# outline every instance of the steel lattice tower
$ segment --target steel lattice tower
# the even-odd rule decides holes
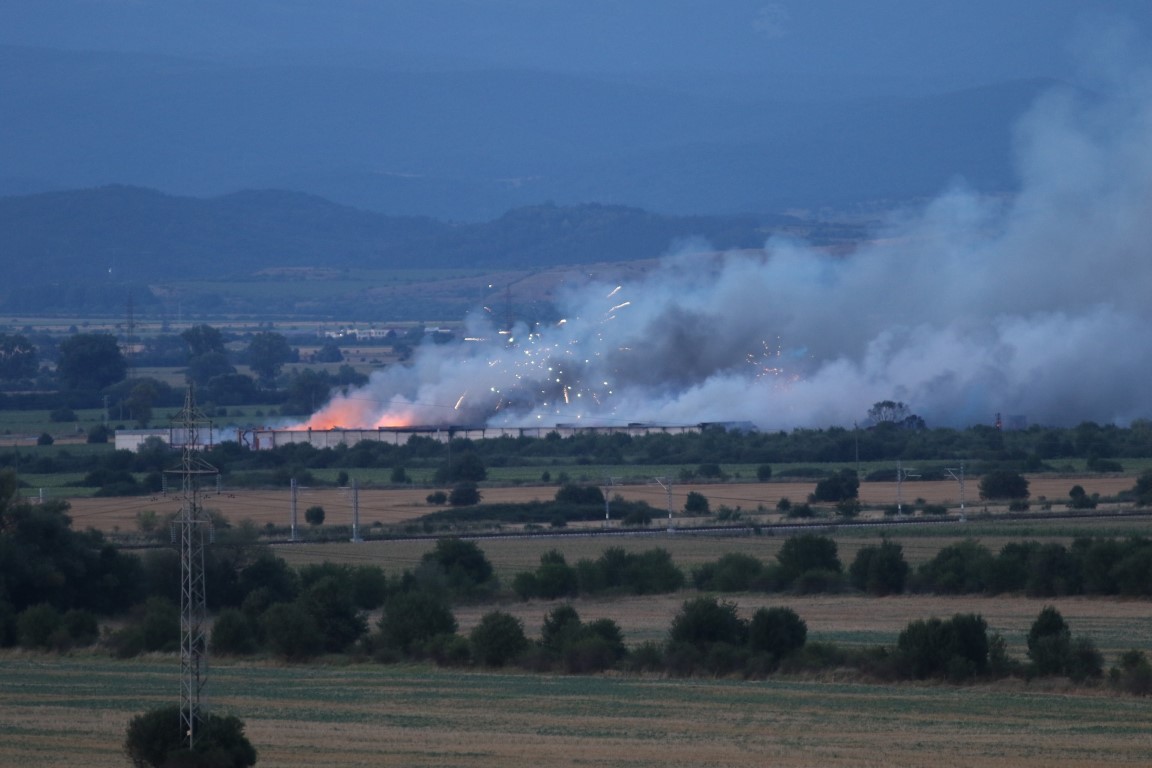
[[[182,446],[181,468],[169,471],[182,477],[182,505],[176,526],[181,555],[181,637],[180,652],[181,674],[181,729],[189,747],[193,747],[201,716],[201,697],[207,678],[207,653],[204,548],[212,524],[200,505],[200,482],[204,476],[217,474],[217,470],[198,457],[200,429],[210,423],[195,410],[193,389],[191,385],[187,389],[184,408],[175,418],[172,430],[174,441]]]

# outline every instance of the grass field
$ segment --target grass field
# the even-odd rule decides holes
[[[289,667],[218,663],[210,672],[207,701],[216,712],[238,715],[259,755],[258,765],[286,768],[393,766],[524,768],[540,766],[626,766],[636,768],[679,766],[1013,766],[1146,765],[1152,737],[1145,700],[1101,694],[1067,695],[1018,682],[960,688],[938,685],[875,685],[844,681],[773,680],[766,682],[605,677],[557,677],[370,665]],[[158,658],[128,662],[82,657],[68,658],[0,655],[0,764],[45,768],[62,766],[112,767],[127,763],[120,749],[128,719],[150,707],[179,702],[178,659]]]

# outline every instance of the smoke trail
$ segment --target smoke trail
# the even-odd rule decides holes
[[[1152,94],[1143,78],[1129,78],[1104,96],[1063,89],[1045,95],[1015,130],[1020,193],[1010,202],[983,199],[958,185],[925,207],[890,220],[872,242],[846,257],[830,255],[797,242],[769,241],[763,254],[673,255],[653,274],[627,285],[591,283],[570,291],[557,302],[567,321],[552,328],[515,328],[510,343],[478,315],[469,319],[467,335],[488,341],[422,346],[410,366],[375,373],[368,386],[319,415],[316,425],[366,426],[389,423],[512,424],[751,421],[764,428],[846,425],[863,418],[872,402],[902,400],[934,426],[989,423],[996,412],[1025,415],[1031,423],[1066,425],[1086,420],[1123,423],[1152,414],[1152,346],[1146,343],[1152,311]]]

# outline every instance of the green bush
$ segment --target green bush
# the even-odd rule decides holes
[[[124,751],[135,768],[245,768],[256,764],[257,753],[245,735],[243,722],[236,717],[211,714],[200,718],[194,738],[194,747],[189,751],[184,735],[180,708],[174,705],[149,711],[133,718],[128,724],[124,745]]]
[[[755,654],[765,653],[776,660],[794,653],[804,646],[807,636],[807,625],[792,609],[784,607],[762,608],[753,614],[748,626],[748,642],[751,652]]]
[[[711,644],[724,643],[733,646],[743,645],[747,638],[747,623],[738,617],[736,604],[728,602],[720,602],[716,598],[704,596],[685,601],[680,610],[673,619],[669,633],[670,647],[682,644],[693,646],[703,654]]]
[[[1037,674],[1042,675],[1062,674],[1066,671],[1071,650],[1071,633],[1062,616],[1057,609],[1051,606],[1045,606],[1032,625],[1027,636],[1028,655]]]
[[[396,649],[403,655],[410,655],[413,651],[421,648],[437,636],[455,634],[457,623],[450,607],[445,600],[434,594],[426,592],[401,592],[393,595],[386,600],[381,618],[377,622],[380,640],[388,647]]]
[[[499,611],[494,611],[484,615],[469,636],[473,658],[477,663],[491,667],[502,667],[514,661],[527,650],[529,644],[519,619],[509,614]]]
[[[1139,696],[1147,696],[1152,693],[1152,665],[1143,651],[1136,649],[1132,649],[1121,654],[1119,667],[1112,670],[1113,681],[1123,690],[1131,694]]]
[[[785,582],[791,584],[803,574],[813,570],[821,570],[839,574],[842,570],[835,541],[828,537],[815,534],[801,534],[790,538],[784,542],[777,556]]]
[[[210,641],[213,653],[224,655],[249,655],[255,653],[259,648],[257,630],[252,619],[238,608],[226,608],[220,612],[213,625]]]
[[[898,665],[907,675],[919,679],[930,677],[943,677],[956,682],[984,673],[988,669],[989,647],[986,622],[977,614],[957,614],[947,621],[936,618],[911,622],[900,634],[897,641]]]
[[[910,569],[903,557],[901,545],[886,540],[877,546],[873,545],[861,548],[849,568],[849,575],[853,586],[860,591],[877,596],[903,593]]]

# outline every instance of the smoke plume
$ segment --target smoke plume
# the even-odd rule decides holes
[[[1129,77],[1102,90],[1055,89],[1039,100],[1015,130],[1019,192],[1011,200],[982,198],[958,184],[922,208],[892,218],[851,255],[832,255],[798,242],[769,240],[762,254],[674,254],[643,280],[620,286],[593,282],[569,291],[558,303],[566,322],[549,327],[501,332],[478,314],[468,319],[467,342],[421,346],[410,364],[375,373],[367,387],[331,404],[315,425],[368,426],[387,424],[598,424],[750,421],[765,429],[852,425],[878,400],[902,401],[934,427],[991,423],[996,413],[1024,415],[1031,424],[1068,425],[1087,420],[1122,423],[1152,415],[1152,346],[1148,342],[1152,300],[1152,96],[1147,79]]]

